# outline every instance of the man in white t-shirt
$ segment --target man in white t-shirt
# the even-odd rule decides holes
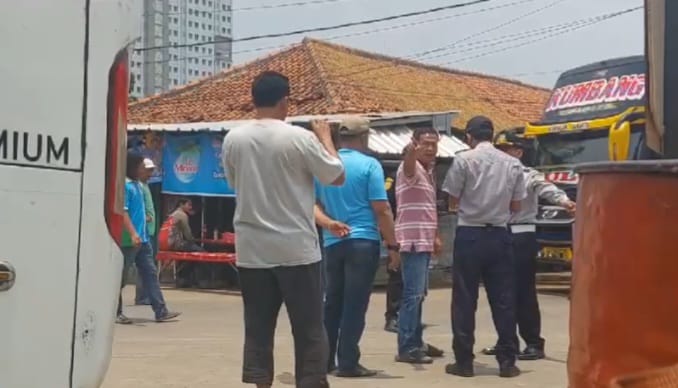
[[[243,367],[243,382],[253,384],[260,388],[271,387],[273,380],[273,355],[274,333],[280,307],[284,301],[290,319],[295,343],[296,387],[321,388],[329,386],[327,382],[328,344],[323,324],[322,304],[321,256],[313,210],[315,204],[314,177],[323,184],[342,185],[345,179],[343,166],[333,145],[329,123],[322,121],[312,122],[312,131],[284,123],[288,111],[289,81],[284,75],[273,72],[264,72],[255,79],[252,86],[252,95],[257,114],[257,121],[229,131],[224,141],[222,157],[227,179],[236,192],[236,208],[234,218],[237,256],[244,307],[245,323],[245,345]]]

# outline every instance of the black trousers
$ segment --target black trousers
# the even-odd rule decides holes
[[[541,318],[536,289],[536,273],[537,269],[536,258],[539,250],[539,246],[534,232],[520,233],[513,234],[513,249],[515,261],[516,313],[518,332],[528,347],[532,347],[543,350],[545,342],[541,335]]]
[[[386,310],[385,317],[386,321],[397,320],[402,298],[403,288],[402,275],[400,270],[394,271],[388,270],[388,280],[386,292]]]
[[[515,297],[514,284],[515,276],[510,232],[506,228],[494,227],[457,227],[454,247],[452,312],[451,312],[453,331],[453,349],[457,363],[467,365],[472,364],[474,357],[473,349],[475,342],[475,316],[479,291],[479,284],[482,279],[486,290],[492,313],[494,324],[498,335],[497,352],[497,359],[501,366],[508,366],[515,363],[517,350],[516,337]]]
[[[274,368],[273,351],[275,331],[278,315],[284,301],[290,322],[294,339],[295,357],[295,375],[297,388],[324,388],[329,387],[326,376],[328,361],[328,344],[326,332],[323,323],[323,294],[321,278],[321,262],[309,265],[289,267],[278,267],[270,269],[255,269],[239,268],[239,272],[244,305],[245,335],[243,370],[242,382],[252,384],[272,385],[274,377]]]

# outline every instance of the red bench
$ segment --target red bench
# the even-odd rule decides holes
[[[236,263],[236,253],[224,253],[220,252],[216,253],[206,252],[188,252],[166,251],[159,251],[156,256],[158,261],[162,261],[166,262],[177,261],[205,262],[210,263],[223,263],[232,265]]]

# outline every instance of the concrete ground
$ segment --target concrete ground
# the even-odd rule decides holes
[[[246,386],[240,382],[243,325],[241,301],[239,294],[195,292],[166,290],[165,295],[170,307],[185,313],[179,322],[160,324],[143,321],[152,317],[149,307],[126,307],[127,316],[142,319],[134,326],[117,326],[111,365],[103,388],[217,388]],[[536,362],[523,362],[518,365],[525,374],[515,379],[501,379],[497,376],[498,370],[493,358],[481,355],[476,358],[476,378],[464,379],[446,375],[443,367],[450,360],[449,356],[428,366],[418,367],[393,363],[397,336],[383,331],[384,293],[378,292],[373,295],[361,347],[363,365],[382,371],[375,379],[352,380],[330,377],[331,387],[410,388],[419,386],[429,388],[446,387],[488,387],[566,388],[566,362],[568,339],[568,299],[557,296],[540,296],[543,318],[543,327],[549,359]],[[431,290],[425,306],[424,319],[429,326],[425,333],[425,340],[447,350],[451,348],[451,334],[449,312],[450,290]],[[276,376],[275,387],[293,387],[293,343],[286,315],[283,310],[279,322],[276,343]],[[486,297],[481,297],[477,317],[476,350],[495,342],[495,337]],[[133,300],[131,287],[127,287],[125,301]]]

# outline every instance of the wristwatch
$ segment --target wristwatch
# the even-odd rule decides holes
[[[401,247],[402,246],[398,243],[394,244],[396,245],[386,245],[387,249],[390,251],[399,252]]]

